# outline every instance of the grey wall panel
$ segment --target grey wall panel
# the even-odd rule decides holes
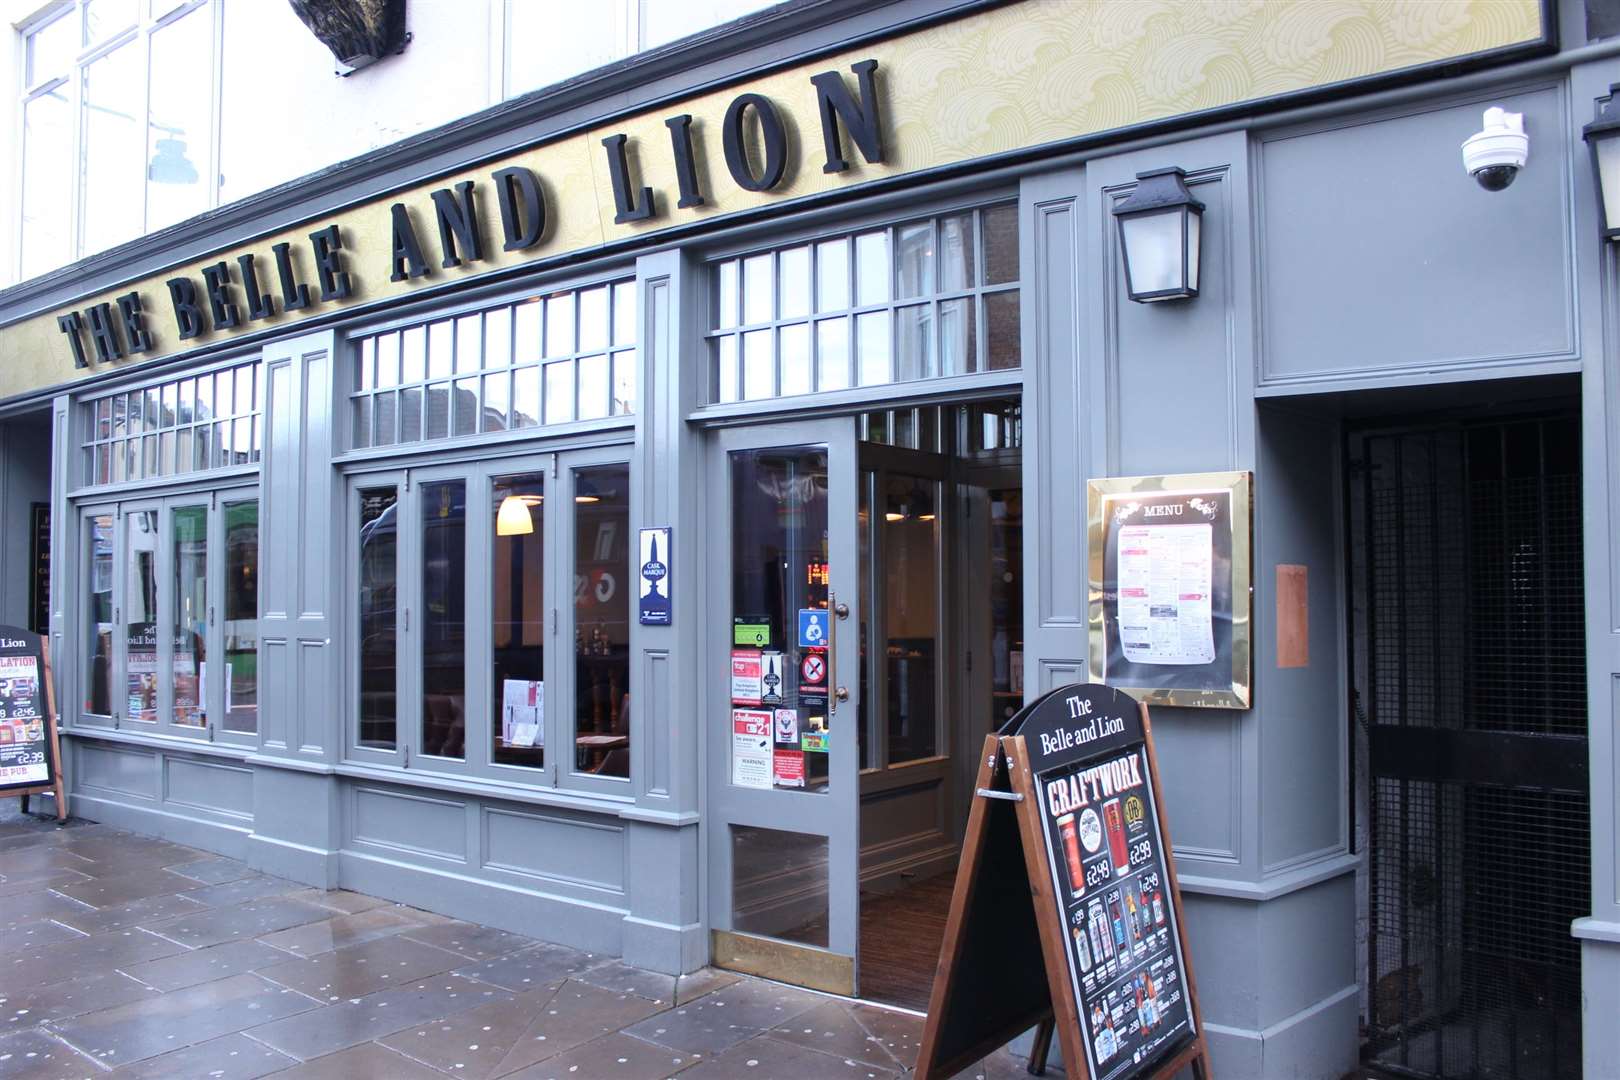
[[[1159,768],[1174,850],[1178,858],[1189,864],[1184,872],[1202,874],[1214,872],[1208,864],[1235,863],[1242,859],[1241,807],[1245,781],[1242,732],[1243,714],[1224,710],[1158,708],[1151,711]]]
[[[308,760],[335,761],[341,700],[332,644],[338,561],[329,554],[341,549],[341,508],[331,460],[335,445],[334,334],[320,333],[275,342],[264,351],[268,372],[266,435],[261,478],[261,657],[267,674],[261,686],[262,745],[265,752]]]
[[[1036,507],[1033,530],[1043,585],[1035,595],[1037,619],[1042,626],[1083,626],[1086,619],[1085,562],[1077,540],[1085,535],[1083,481],[1086,474],[1084,439],[1088,402],[1081,402],[1077,373],[1084,335],[1080,302],[1082,236],[1081,205],[1074,190],[1045,192],[1035,189],[1023,214],[1021,240],[1030,250],[1022,259],[1023,280],[1031,283],[1023,307],[1032,325],[1023,337],[1026,386],[1033,382],[1032,392],[1025,402],[1025,416],[1033,414],[1033,441],[1043,467],[1033,470],[1033,493],[1025,501],[1026,513]]]
[[[81,744],[73,757],[75,768],[69,777],[75,788],[114,792],[156,802],[162,787],[161,763],[156,753],[143,750],[126,750],[111,746],[90,746]]]
[[[350,791],[348,833],[350,843],[388,849],[462,863],[468,862],[467,804],[457,799],[432,797],[366,786],[356,786]]]
[[[643,725],[643,737],[651,741],[651,751],[642,760],[650,774],[646,780],[646,790],[649,795],[668,798],[671,789],[673,765],[671,747],[674,736],[675,713],[671,708],[671,667],[669,653],[663,650],[649,650],[644,653],[640,681],[643,688],[637,695],[637,706],[654,721]]]
[[[1238,433],[1234,407],[1239,392],[1247,389],[1230,324],[1234,304],[1233,199],[1243,197],[1235,193],[1224,165],[1189,176],[1188,187],[1207,206],[1203,216],[1200,294],[1194,301],[1141,304],[1128,300],[1111,212],[1112,192],[1102,207],[1109,220],[1098,223],[1099,235],[1106,237],[1105,258],[1114,275],[1112,331],[1104,340],[1116,444],[1113,457],[1117,476],[1232,469],[1236,462]]]
[[[253,807],[253,769],[211,762],[164,755],[165,791],[164,800],[167,805],[184,807],[251,820]]]
[[[259,718],[261,746],[268,751],[286,750],[296,736],[292,729],[296,719],[292,709],[271,706],[275,697],[269,692],[269,688],[289,685],[294,667],[288,640],[262,633],[259,650],[261,669],[261,692],[266,696]],[[261,615],[262,623],[269,623],[268,617]]]
[[[583,886],[622,895],[626,881],[626,843],[624,827],[588,817],[533,813],[483,806],[481,816],[483,826],[482,853],[484,867],[520,874],[531,878]]]
[[[296,662],[292,685],[296,695],[296,710],[292,718],[296,730],[297,750],[318,756],[325,746],[341,742],[335,727],[342,712],[336,705],[338,698],[336,690],[343,682],[333,665],[338,652],[325,640],[299,639],[296,644]],[[308,559],[307,562],[324,563],[324,559]]]
[[[336,550],[334,543],[342,533],[333,528],[331,494],[334,484],[330,462],[334,448],[333,431],[337,406],[332,389],[332,345],[323,337],[318,343],[306,344],[300,353],[303,363],[299,383],[298,401],[302,432],[295,464],[299,489],[297,532],[292,542],[299,556],[296,563],[298,592],[294,609],[300,617],[323,619],[329,609],[331,569],[335,560],[321,555]]]
[[[404,860],[383,849],[345,850],[340,855],[339,886],[427,909],[454,912],[472,921],[610,956],[619,956],[623,951],[625,918],[623,909],[609,904],[587,904],[561,898],[553,893],[495,884],[469,875],[453,864]]]
[[[1038,660],[1039,677],[1033,691],[1037,695],[1068,684],[1088,681],[1087,661],[1083,659],[1058,659],[1043,657]],[[1026,690],[1026,697],[1030,696]]]
[[[1319,381],[1361,373],[1477,366],[1533,358],[1571,358],[1576,354],[1574,257],[1570,199],[1573,169],[1589,170],[1585,149],[1570,137],[1589,116],[1572,117],[1563,87],[1554,84],[1413,107],[1404,112],[1267,138],[1261,145],[1261,268],[1264,282],[1262,380],[1266,384]],[[1459,145],[1482,127],[1482,109],[1494,103],[1524,114],[1531,145],[1528,165],[1505,192],[1487,193],[1465,174]]]
[[[1333,420],[1292,411],[1285,407],[1262,407],[1259,412],[1259,460],[1255,490],[1257,531],[1255,556],[1254,691],[1260,728],[1261,805],[1259,815],[1262,869],[1267,872],[1348,848],[1348,760],[1343,591],[1339,561],[1344,531],[1339,466],[1339,426]],[[1276,570],[1280,563],[1307,567],[1309,665],[1282,669],[1277,666]]]

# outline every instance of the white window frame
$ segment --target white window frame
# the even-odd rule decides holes
[[[140,220],[130,240],[147,234],[146,145],[150,130],[151,35],[201,8],[210,8],[212,49],[207,86],[202,88],[210,102],[208,161],[197,163],[207,197],[200,213],[218,205],[220,162],[223,0],[139,0],[137,22],[87,47],[77,48],[71,67],[28,84],[27,55],[29,37],[60,19],[78,19],[80,41],[87,0],[69,0],[53,5],[16,30],[19,92],[14,117],[18,151],[13,168],[15,198],[10,230],[13,240],[10,269],[19,281],[24,275],[23,195],[27,168],[26,133],[22,117],[29,101],[65,85],[73,127],[70,175],[73,185],[67,247],[63,261],[40,272],[65,266],[96,252],[85,248],[83,223],[85,214],[83,94],[85,71],[90,64],[120,47],[136,42],[140,58],[140,114],[142,153]]]

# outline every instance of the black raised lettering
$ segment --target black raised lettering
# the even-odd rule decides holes
[[[609,171],[616,207],[615,224],[621,224],[649,219],[655,215],[656,209],[654,194],[651,188],[646,186],[641,188],[638,197],[632,194],[626,150],[627,137],[622,134],[615,134],[603,139],[602,143],[607,153]]]
[[[877,164],[884,161],[884,149],[881,130],[879,101],[875,88],[876,60],[868,59],[853,65],[851,70],[857,75],[860,98],[859,102],[851,95],[840,73],[831,71],[812,76],[811,80],[816,90],[826,158],[824,173],[836,173],[850,168],[844,156],[838,128],[840,120],[868,163]]]
[[[318,281],[321,292],[321,301],[326,302],[347,298],[352,294],[352,284],[350,274],[343,269],[341,256],[342,244],[338,227],[333,225],[309,235]]]
[[[728,108],[724,122],[723,145],[728,168],[735,182],[746,191],[764,191],[776,187],[783,180],[787,156],[787,141],[785,129],[774,105],[768,98],[758,94],[749,93],[738,96]],[[759,172],[755,173],[747,149],[745,127],[750,109],[758,117],[764,161]]]
[[[222,261],[201,269],[215,329],[228,329],[239,324],[238,312],[230,292],[232,283],[227,262]]]
[[[175,317],[178,337],[183,340],[194,338],[207,331],[207,326],[202,312],[198,304],[195,283],[186,276],[168,279],[167,284]]]
[[[692,118],[689,113],[667,118],[665,122],[669,129],[680,195],[677,207],[688,208],[703,205],[707,201],[702,193],[696,168],[694,148],[691,133]]]
[[[86,368],[90,366],[85,352],[81,335],[83,323],[78,312],[70,312],[57,317],[58,329],[68,337],[76,368]]]
[[[95,348],[98,361],[109,362],[122,358],[123,350],[115,326],[116,320],[109,303],[100,303],[90,306],[87,310],[89,328],[92,342]]]
[[[282,306],[284,313],[299,310],[309,305],[310,301],[308,286],[296,279],[292,265],[290,244],[282,241],[272,247],[282,294]]]
[[[152,347],[153,339],[146,327],[141,298],[138,292],[132,291],[117,298],[117,305],[128,354],[137,354],[146,352]]]
[[[481,261],[484,255],[475,202],[473,181],[465,180],[455,185],[454,190],[439,189],[432,192],[443,259],[442,266],[446,269],[461,265],[464,256],[466,261]]]
[[[247,301],[249,320],[256,321],[269,318],[274,315],[274,305],[270,295],[262,291],[257,279],[255,257],[251,252],[237,257],[241,280]]]
[[[391,205],[392,226],[391,281],[396,282],[425,276],[429,271],[407,207],[403,202]]]
[[[503,251],[523,250],[536,245],[543,236],[547,224],[543,193],[538,179],[532,171],[523,167],[511,167],[501,169],[492,174],[495,183],[504,236]]]

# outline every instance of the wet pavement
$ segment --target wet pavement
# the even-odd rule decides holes
[[[323,891],[254,872],[241,862],[76,819],[65,825],[19,814],[13,798],[0,809],[0,1078],[23,1080],[89,1077],[342,1078],[510,1077],[519,1080],[598,1078],[712,1080],[734,1077],[890,1078],[910,1074],[923,1024],[919,1017],[711,969],[676,979],[599,956],[347,891]],[[1002,1051],[963,1075],[993,1080],[1025,1076],[1021,1063]]]

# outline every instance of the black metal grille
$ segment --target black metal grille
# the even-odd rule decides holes
[[[1368,711],[1368,955],[1365,1057],[1371,1065],[1420,1077],[1559,1080],[1580,1077],[1580,966],[1569,922],[1586,912],[1589,888],[1585,665],[1578,421],[1572,414],[1356,435],[1352,445],[1363,481],[1353,526],[1360,545],[1359,616],[1367,650],[1358,692]]]

